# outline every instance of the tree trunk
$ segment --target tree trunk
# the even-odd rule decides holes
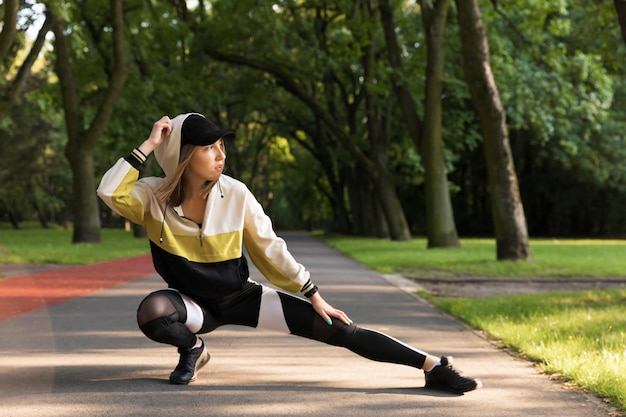
[[[364,39],[360,40],[363,45],[361,58],[363,67],[364,80],[363,87],[367,119],[366,123],[370,147],[369,151],[375,164],[380,167],[388,167],[388,157],[389,141],[383,131],[381,118],[380,97],[371,91],[376,84],[376,75],[375,71],[377,56],[376,58],[375,44],[371,39],[375,39],[375,34],[371,25],[367,25],[363,33]],[[375,8],[370,10],[367,6],[363,5],[363,15],[374,20],[380,20],[379,13]],[[379,201],[370,198],[372,211],[375,215],[381,210],[376,210],[379,206],[380,200],[385,198],[376,190],[371,190],[374,194],[379,196]],[[373,222],[369,225],[372,230],[369,233],[374,235],[379,232],[380,226]],[[395,219],[390,219],[384,216],[388,223],[393,222]],[[385,174],[382,171],[377,175],[382,178]],[[386,214],[386,210],[382,209],[383,214]],[[411,239],[409,235],[407,239]]]
[[[66,152],[73,152],[70,154],[66,153],[70,162],[73,178],[73,198],[72,202],[73,224],[73,243],[100,243],[101,239],[101,228],[99,214],[99,208],[97,198],[94,198],[96,186],[94,174],[93,153],[92,149],[81,149],[80,143],[71,149],[66,150]]]
[[[18,216],[16,215],[14,210],[10,209],[7,211],[9,222],[10,222],[13,228],[13,229],[18,230],[20,229],[19,220]]]
[[[370,184],[359,180],[358,172],[358,168],[355,168],[346,183],[347,195],[351,208],[359,207],[359,210],[352,209],[352,227],[351,234],[358,236],[367,236],[371,237],[375,236],[371,225],[375,223],[373,211],[373,206],[368,199],[371,194]]]
[[[443,38],[449,4],[449,0],[439,0],[428,5],[422,0],[422,17],[426,34],[427,56],[425,90],[425,109],[423,125],[422,160],[425,172],[426,225],[429,248],[460,247],[451,201],[444,158],[442,134],[442,82],[444,69],[443,44]]]
[[[2,120],[7,114],[19,96],[23,87],[27,80],[32,67],[45,43],[47,33],[51,30],[51,19],[47,17],[27,57],[20,66],[16,76],[10,83],[4,95],[0,99],[0,120]]]
[[[614,0],[614,3],[618,19],[619,24],[621,29],[622,37],[626,44],[626,0]]]
[[[455,0],[457,7],[465,74],[473,103],[479,117],[484,146],[497,250],[497,260],[525,260],[531,258],[528,240],[528,232],[510,145],[505,114],[490,66],[487,37],[477,0]]]
[[[0,33],[0,62],[3,62],[15,39],[17,32],[17,21],[20,2],[19,0],[4,0],[4,14],[2,23],[2,30]]]
[[[49,227],[47,219],[45,214],[41,209],[39,205],[36,201],[32,201],[32,203],[31,204],[37,215],[40,225],[43,229],[48,229]]]
[[[422,15],[426,32],[427,46],[427,60],[425,96],[425,110],[423,126],[420,123],[415,104],[407,84],[400,75],[402,72],[401,53],[396,34],[392,8],[388,0],[379,0],[380,19],[384,30],[389,64],[393,70],[392,75],[395,95],[397,99],[408,130],[422,159],[425,172],[425,195],[427,240],[429,248],[460,247],[449,191],[443,151],[441,120],[441,96],[443,72],[443,32],[450,0],[439,0],[430,6],[422,4]]]
[[[133,223],[132,229],[133,231],[133,237],[135,238],[139,238],[143,239],[148,237],[147,231],[146,230],[143,226]]]
[[[402,77],[402,64],[401,51],[395,31],[396,27],[393,15],[393,10],[390,4],[389,0],[379,0],[380,19],[383,29],[388,60],[392,70],[391,74],[394,93],[397,99],[409,133],[416,147],[419,151],[421,147],[421,140],[422,126],[418,114],[416,105],[407,84]]]
[[[351,174],[347,183],[348,191],[348,196],[352,209],[353,223],[353,233],[358,236],[363,236],[381,238],[389,238],[390,236],[386,219],[376,195],[373,191],[373,186],[371,182],[367,181],[363,181],[364,175],[358,165],[352,169]]]
[[[332,231],[343,234],[349,234],[351,231],[353,226],[350,220],[349,212],[345,204],[343,183],[334,180],[330,181],[331,194],[328,199],[331,201],[333,213],[333,223],[331,229]]]
[[[313,146],[304,140],[297,140],[298,143],[315,157],[319,161],[326,161],[321,167],[327,179],[330,189],[330,193],[326,193],[324,185],[318,187],[326,196],[332,207],[333,215],[333,222],[330,228],[330,231],[343,234],[351,234],[353,224],[350,220],[349,211],[345,204],[344,187],[344,183],[347,169],[343,166],[339,166],[336,162],[337,158],[332,155],[329,148],[326,144],[329,139],[322,134],[315,134],[322,130],[318,125],[314,132],[308,133]],[[297,132],[293,131],[291,137],[298,138]]]
[[[103,93],[103,98],[88,128],[84,129],[85,110],[79,100],[71,63],[70,52],[63,25],[59,18],[50,12],[54,20],[53,29],[55,36],[56,61],[55,66],[60,85],[68,138],[65,152],[73,174],[73,214],[74,218],[73,243],[86,242],[97,243],[101,242],[101,232],[98,201],[94,191],[96,187],[94,175],[93,150],[108,123],[127,77],[122,0],[110,0],[113,43],[113,66],[111,70],[107,88]]]

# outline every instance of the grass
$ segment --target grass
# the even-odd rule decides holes
[[[102,229],[101,244],[92,244],[88,243],[72,244],[72,230],[60,228],[43,229],[27,227],[19,230],[0,228],[0,263],[25,263],[86,264],[144,254],[149,252],[149,246],[146,238],[134,238],[131,232],[126,232],[121,229]]]
[[[626,407],[626,294],[626,289],[506,296],[479,298],[438,298],[428,294],[421,294],[437,306],[500,341],[503,347],[513,350],[538,363],[545,372],[559,376],[573,385],[580,387],[608,400],[624,412]],[[385,240],[338,237],[322,237],[329,244],[371,268],[383,273],[399,273],[420,277],[444,277],[450,279],[465,276],[573,278],[580,277],[594,277],[598,279],[626,277],[626,242],[618,240],[531,240],[532,262],[498,262],[495,258],[495,244],[493,240],[473,239],[462,240],[462,249],[426,249],[426,240],[416,239],[409,242],[390,242]]]
[[[500,341],[504,347],[511,348],[538,363],[545,372],[558,375],[575,386],[581,387],[609,401],[626,411],[626,305],[626,289],[619,290],[587,291],[572,293],[554,293],[485,298],[481,299],[439,299],[426,295],[433,303],[476,328],[481,329]]]
[[[334,237],[321,237],[325,242],[371,268],[383,274],[400,273],[409,276],[426,278],[470,276],[509,277],[590,277],[605,278],[626,276],[626,241],[618,240],[569,240],[541,239],[531,240],[530,246],[533,260],[529,262],[507,261],[496,261],[495,243],[493,239],[462,239],[460,249],[427,249],[426,239],[416,239],[399,242],[370,238]]]

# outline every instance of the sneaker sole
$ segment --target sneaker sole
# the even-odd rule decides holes
[[[196,366],[196,370],[190,382],[194,382],[197,378],[197,375],[198,371],[208,363],[210,359],[210,354],[205,350],[203,353]]]
[[[482,383],[479,379],[472,380],[475,384],[473,387],[465,389],[456,389],[448,385],[436,383],[427,383],[423,388],[429,389],[449,392],[457,394],[464,394],[465,392],[469,392],[477,390],[482,388]]]

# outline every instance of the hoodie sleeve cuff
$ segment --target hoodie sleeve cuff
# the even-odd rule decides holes
[[[318,287],[314,284],[313,284],[311,280],[308,280],[306,284],[302,287],[300,291],[306,298],[310,298],[312,296],[317,292],[318,292]]]
[[[137,148],[135,148],[131,153],[131,154],[126,157],[125,158],[126,161],[131,164],[134,168],[138,170],[142,164],[146,161],[147,158],[146,155]]]

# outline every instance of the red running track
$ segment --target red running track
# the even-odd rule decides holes
[[[118,260],[97,263],[81,266],[74,266],[29,274],[0,279],[0,321],[12,318],[33,311],[66,301],[73,298],[82,296],[150,275],[155,273],[150,254]]]

